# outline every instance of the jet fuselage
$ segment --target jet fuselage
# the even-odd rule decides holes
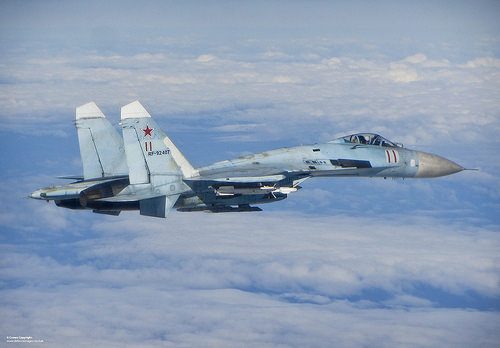
[[[83,167],[83,177],[70,184],[40,189],[31,194],[32,198],[55,201],[58,206],[74,209],[91,209],[97,213],[117,215],[123,210],[139,210],[142,215],[165,217],[170,209],[174,208],[180,211],[209,211],[214,212],[257,211],[262,209],[251,205],[279,201],[301,188],[300,184],[307,179],[317,177],[355,176],[364,177],[428,178],[452,174],[465,169],[459,165],[442,157],[428,153],[407,149],[374,133],[358,133],[339,138],[327,143],[283,148],[253,154],[195,169],[191,165],[171,140],[158,126],[141,104],[137,101],[122,107],[121,120],[122,138],[116,131],[94,103],[89,103],[76,108],[76,123]]]

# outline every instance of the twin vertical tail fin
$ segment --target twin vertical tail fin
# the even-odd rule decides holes
[[[197,175],[195,170],[164,132],[158,126],[151,116],[139,102],[136,101],[121,107],[121,121],[126,159],[128,165],[130,184],[138,187],[147,186],[151,187],[153,197],[140,200],[140,211],[142,215],[164,217],[175,203],[179,196],[185,189],[185,185],[182,179]]]
[[[130,184],[138,197],[141,215],[164,217],[176,202],[181,193],[187,189],[182,178],[190,178],[197,175],[196,171],[169,138],[159,127],[140,103],[136,101],[122,107],[121,112],[122,138],[94,102],[87,103],[76,108],[76,124],[85,180],[128,175]]]
[[[125,155],[123,141],[116,129],[114,128],[94,102],[90,102],[76,108],[76,125],[83,168],[83,175],[85,180],[99,178],[114,176],[127,175],[128,171]]]

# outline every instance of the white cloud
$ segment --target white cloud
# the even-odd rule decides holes
[[[264,52],[263,56],[264,58],[273,59],[277,59],[287,58],[291,57],[289,56],[285,53],[278,50],[269,50],[265,52]]]
[[[333,58],[326,59],[322,62],[325,64],[329,66],[337,66],[341,64],[342,64],[342,60],[340,58],[336,57],[331,57]]]
[[[473,291],[483,296],[500,296],[498,260],[499,240],[497,233],[478,229],[474,231],[440,225],[432,220],[414,220],[401,231],[402,221],[370,218],[328,217],[303,218],[277,213],[252,216],[237,214],[226,216],[176,213],[172,215],[167,224],[131,216],[100,223],[94,227],[104,236],[100,241],[90,240],[77,244],[81,260],[104,259],[123,269],[99,272],[83,267],[90,272],[81,280],[90,281],[104,281],[114,273],[130,274],[113,280],[118,285],[131,285],[137,277],[154,282],[158,274],[170,284],[199,288],[209,287],[213,284],[230,284],[237,288],[253,287],[265,291],[284,291],[288,289],[308,291],[312,294],[331,297],[359,294],[364,289],[377,288],[392,293],[399,293],[405,284],[422,283],[460,296],[466,291]],[[58,267],[52,264],[45,269],[28,261],[25,268],[17,268],[9,277],[47,277],[80,279],[86,272],[66,273],[66,268],[60,268],[63,273],[58,276]],[[21,262],[13,255],[9,259],[13,268]],[[156,263],[160,260],[168,262],[158,270]],[[204,226],[202,230],[191,230],[193,224]],[[173,264],[168,261],[172,256],[178,261]],[[198,276],[183,277],[193,272]],[[132,269],[128,270],[128,263],[132,260]],[[149,260],[152,254],[158,259]],[[170,232],[165,234],[166,225]]]
[[[406,66],[402,64],[392,64],[389,70],[389,78],[394,81],[396,82],[403,83],[407,83],[414,82],[419,80],[419,76],[417,72],[413,69]]]
[[[496,69],[500,68],[500,59],[493,57],[480,57],[469,61],[465,64],[465,67],[470,68],[496,68]]]
[[[264,127],[253,132],[249,139],[288,138],[292,136],[298,138],[315,131],[318,124],[323,124],[322,130],[330,128],[332,133],[355,128],[372,129],[386,127],[389,131],[388,137],[412,138],[414,129],[421,129],[423,137],[433,142],[437,139],[453,142],[453,134],[460,133],[469,143],[476,143],[487,137],[497,125],[498,98],[494,98],[499,87],[496,58],[479,57],[463,65],[451,62],[445,58],[430,59],[423,53],[416,53],[396,62],[376,55],[360,58],[330,53],[326,48],[317,49],[306,42],[295,43],[296,54],[283,59],[262,59],[265,43],[255,40],[247,44],[247,51],[239,52],[233,47],[212,47],[214,54],[191,55],[172,52],[166,54],[161,48],[129,55],[114,53],[100,55],[94,52],[61,55],[39,54],[37,58],[14,58],[7,53],[1,72],[6,83],[0,85],[0,103],[4,128],[12,124],[39,122],[42,116],[52,123],[70,119],[74,106],[93,99],[105,108],[118,110],[119,106],[138,98],[153,107],[156,115],[188,115],[182,122],[194,122],[207,113],[217,114],[217,123],[262,123]],[[464,69],[465,66],[489,66],[488,73],[482,69]],[[309,54],[314,52],[315,58],[301,58]],[[247,105],[244,111],[234,106]],[[270,52],[280,51],[277,47]]]
[[[197,62],[206,63],[210,62],[215,60],[217,58],[213,55],[208,54],[205,54],[198,56],[196,60]]]
[[[280,75],[272,78],[272,82],[275,83],[282,84],[293,83],[297,82],[295,79],[289,76],[281,75]]]
[[[286,303],[265,295],[248,293],[230,289],[172,291],[160,287],[150,288],[138,285],[133,287],[109,289],[84,286],[74,287],[58,287],[39,292],[23,290],[5,292],[3,299],[21,307],[18,311],[13,307],[5,309],[9,321],[2,326],[2,332],[10,333],[22,327],[34,337],[45,339],[53,347],[65,347],[70,340],[73,347],[102,346],[117,347],[125,345],[132,347],[175,346],[233,346],[237,345],[270,347],[279,346],[300,346],[323,347],[334,342],[340,346],[358,347],[369,346],[480,346],[493,347],[498,343],[495,331],[498,314],[493,313],[451,309],[423,310],[393,310],[365,308],[340,301],[325,305],[302,303]]]
[[[253,123],[249,123],[245,124],[228,124],[221,126],[211,128],[215,131],[220,132],[245,132],[262,126],[261,124]]]
[[[164,75],[153,74],[149,75],[146,75],[141,78],[147,83],[158,83],[162,85],[169,84],[179,85],[186,84],[193,84],[197,83],[197,81],[196,77],[188,75],[186,76],[174,76]]]
[[[403,59],[404,62],[406,62],[414,64],[419,64],[425,62],[427,59],[426,55],[425,55],[421,53],[418,53],[411,56],[409,56]]]
[[[418,53],[411,56],[409,56],[405,58],[400,62],[405,63],[409,63],[415,65],[420,65],[421,67],[428,68],[443,68],[448,67],[450,66],[450,62],[446,59],[433,60],[429,59],[428,58],[425,54],[421,53]]]
[[[300,216],[282,213],[240,214],[227,215],[174,213],[166,221],[149,219],[131,213],[117,218],[93,218],[92,234],[99,238],[80,238],[54,246],[61,252],[72,254],[71,262],[38,255],[40,248],[35,246],[28,252],[11,247],[2,256],[2,278],[7,285],[2,291],[2,312],[7,314],[0,329],[8,335],[21,328],[28,334],[45,340],[53,346],[65,346],[71,338],[74,346],[103,345],[155,346],[161,343],[174,346],[210,345],[229,346],[236,344],[272,346],[281,345],[324,346],[332,342],[355,347],[380,344],[382,338],[387,346],[423,345],[428,346],[484,344],[492,347],[500,341],[495,329],[500,316],[497,312],[481,312],[464,308],[451,309],[440,303],[440,297],[413,289],[421,283],[464,301],[472,291],[479,297],[496,298],[500,295],[498,260],[500,244],[498,232],[449,224],[426,218],[362,218],[342,216]],[[384,294],[380,297],[366,294],[373,289]]]

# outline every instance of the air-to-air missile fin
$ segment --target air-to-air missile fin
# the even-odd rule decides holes
[[[122,175],[128,175],[128,170],[124,152],[123,141],[116,129],[114,128],[94,102],[90,102],[76,108],[76,125],[83,168],[84,180]]]

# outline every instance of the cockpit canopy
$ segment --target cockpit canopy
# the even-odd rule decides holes
[[[332,143],[345,143],[358,145],[371,145],[389,147],[402,147],[402,145],[397,143],[392,142],[381,136],[377,134],[371,133],[357,133],[351,135],[345,136],[329,142]]]

